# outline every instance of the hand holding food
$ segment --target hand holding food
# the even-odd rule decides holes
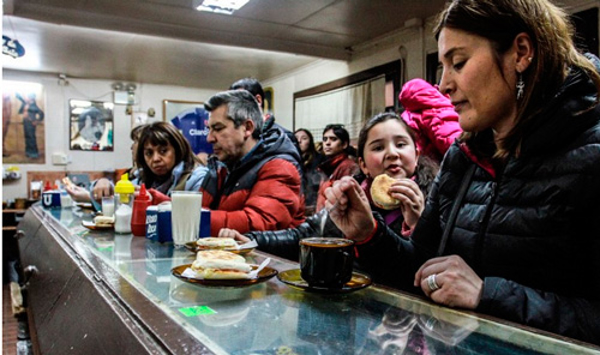
[[[410,179],[403,178],[396,181],[390,188],[390,195],[394,198],[400,201],[400,206],[404,221],[411,229],[415,227],[424,209],[425,203],[425,196],[416,182]]]

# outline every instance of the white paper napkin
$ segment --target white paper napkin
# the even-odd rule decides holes
[[[256,248],[258,245],[256,241],[254,240],[251,241],[243,244],[238,245],[237,249],[245,249]]]

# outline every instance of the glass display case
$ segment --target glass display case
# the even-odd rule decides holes
[[[23,265],[36,265],[37,273],[31,277],[27,290],[32,323],[36,328],[37,346],[41,352],[65,353],[71,349],[79,353],[100,347],[107,353],[117,350],[121,353],[308,354],[463,354],[600,354],[599,347],[473,313],[438,306],[424,299],[375,284],[342,292],[317,292],[283,283],[276,277],[248,286],[209,287],[184,281],[172,275],[172,268],[192,263],[196,255],[185,248],[176,248],[170,243],[163,244],[127,234],[119,235],[110,230],[90,230],[81,223],[92,219],[91,212],[77,208],[48,210],[35,206],[29,210],[20,226],[26,235],[19,241]],[[299,264],[254,250],[245,256],[250,263],[258,264],[270,257],[269,267],[290,275],[298,269]]]

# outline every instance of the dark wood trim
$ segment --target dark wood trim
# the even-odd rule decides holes
[[[401,60],[396,61],[368,69],[364,71],[346,77],[304,90],[294,93],[294,99],[310,96],[329,91],[364,81],[378,76],[383,74],[387,75],[400,70],[401,66]]]

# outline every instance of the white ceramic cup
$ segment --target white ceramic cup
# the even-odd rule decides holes
[[[172,235],[173,241],[176,246],[183,245],[188,242],[196,241],[198,239],[200,227],[200,220],[202,205],[202,193],[195,191],[174,191],[171,196],[172,200]]]

